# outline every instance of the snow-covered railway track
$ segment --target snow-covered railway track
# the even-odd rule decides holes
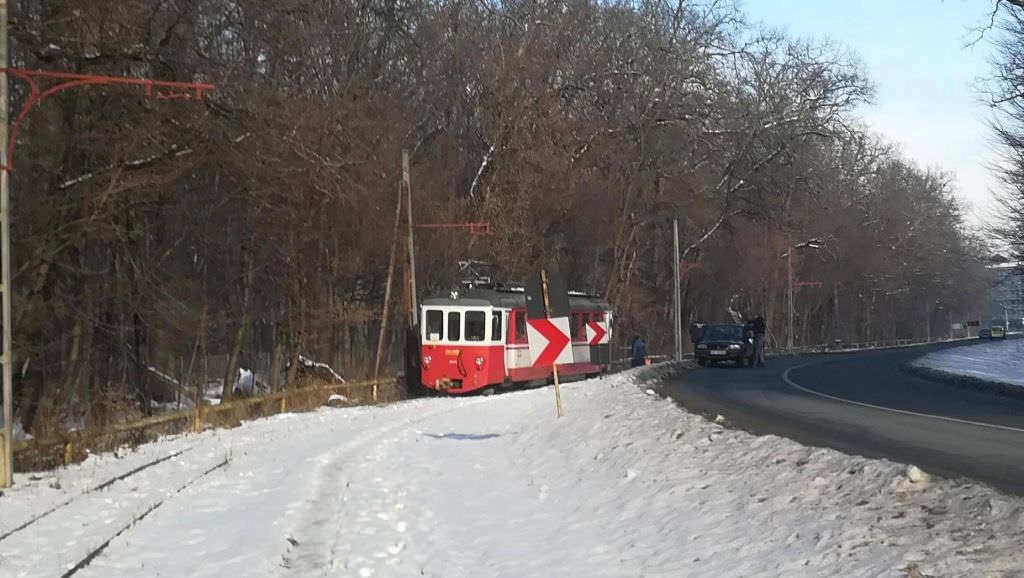
[[[53,577],[74,575],[84,569],[113,542],[168,501],[216,471],[223,469],[231,461],[222,448],[202,448],[192,445],[146,461],[126,471],[113,474],[31,517],[5,532],[0,543],[0,577]]]
[[[189,447],[149,461],[126,472],[111,477],[74,495],[42,512],[29,518],[20,524],[0,534],[0,543],[17,533],[24,530],[75,501],[85,496],[99,492],[110,487],[117,482],[126,480],[134,475],[191,451],[193,447]]]
[[[134,517],[109,538],[94,548],[64,573],[60,578],[69,578],[86,567],[105,550],[112,542],[164,504],[166,500],[180,493],[187,488],[193,485],[211,473],[227,466],[230,462],[230,458],[225,458],[219,462],[188,481],[174,490],[172,494],[155,502],[139,514]]]

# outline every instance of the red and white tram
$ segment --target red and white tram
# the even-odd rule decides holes
[[[453,394],[463,394],[493,388],[547,383],[552,377],[551,367],[531,367],[527,338],[525,294],[523,288],[498,286],[469,286],[448,296],[427,299],[422,302],[420,321],[420,372],[422,385],[431,389]],[[570,328],[574,363],[559,366],[559,377],[568,381],[604,373],[610,369],[610,339],[605,339],[603,344],[589,345],[586,324],[597,322],[608,328],[609,338],[612,316],[610,304],[597,297],[571,291],[569,298],[570,314]]]

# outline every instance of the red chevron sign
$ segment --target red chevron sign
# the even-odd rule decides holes
[[[607,330],[603,322],[588,322],[586,325],[586,329],[588,344],[592,346],[608,343]]]
[[[572,348],[568,346],[570,342],[569,321],[567,317],[546,319],[527,319],[527,333],[532,366],[539,367],[568,364],[573,362]]]

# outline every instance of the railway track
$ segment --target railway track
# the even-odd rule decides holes
[[[197,444],[151,459],[124,472],[113,475],[69,497],[0,534],[0,576],[75,576],[85,569],[113,543],[154,512],[183,492],[218,470],[224,470],[231,462],[231,457],[211,451],[200,457]],[[192,457],[184,461],[177,459],[192,452]]]
[[[114,476],[67,499],[41,513],[30,518],[21,524],[7,531],[0,535],[0,543],[17,533],[26,529],[50,515],[78,500],[88,495],[96,493],[108,488],[119,481],[123,481],[141,472],[193,450],[191,447],[173,452],[165,456],[152,460],[121,474]]]
[[[225,458],[184,484],[177,487],[171,495],[166,498],[156,501],[139,514],[133,517],[131,521],[123,526],[109,538],[89,551],[87,555],[82,558],[64,573],[60,578],[69,578],[85,568],[95,559],[115,540],[164,504],[166,500],[180,493],[211,473],[227,466],[230,462],[230,458]]]

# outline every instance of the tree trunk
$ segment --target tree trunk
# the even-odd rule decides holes
[[[282,360],[284,353],[284,345],[285,339],[280,321],[275,319],[273,326],[273,341],[269,372],[270,388],[273,393],[281,389],[281,378]]]
[[[204,295],[200,317],[200,326],[198,336],[198,350],[199,366],[203,369],[195,379],[195,407],[200,407],[203,403],[205,395],[205,389],[208,378],[207,364],[208,362],[207,331],[208,319],[208,304]]]
[[[302,297],[302,286],[301,281],[297,276],[293,283],[293,299],[290,313],[291,341],[291,349],[285,383],[285,388],[294,387],[298,372],[300,355],[305,345],[305,337],[303,323],[305,301]]]
[[[248,254],[247,249],[243,249],[242,259],[243,273],[243,289],[242,314],[227,362],[224,381],[222,389],[222,400],[227,400],[231,398],[235,375],[238,368],[238,360],[249,323],[251,304],[252,280],[253,272],[252,261]]]

